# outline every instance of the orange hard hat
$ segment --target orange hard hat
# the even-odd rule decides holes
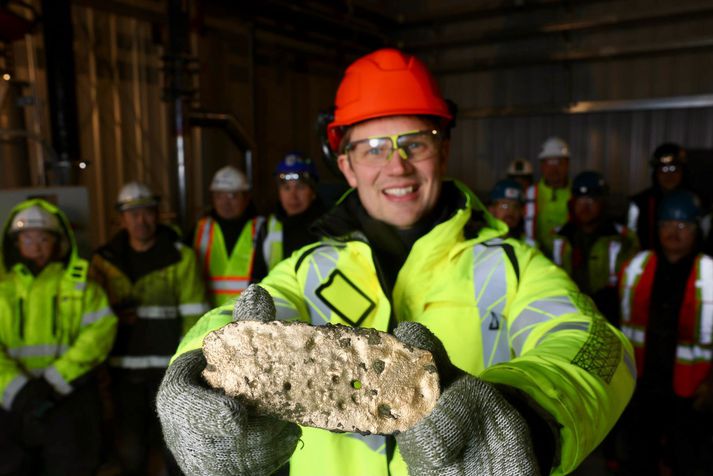
[[[454,118],[434,79],[422,61],[414,56],[408,55],[396,49],[387,48],[378,50],[358,59],[348,67],[336,94],[334,120],[327,126],[327,134],[332,151],[337,152],[346,127],[365,120],[381,117],[401,115],[428,115],[443,118],[447,124]]]

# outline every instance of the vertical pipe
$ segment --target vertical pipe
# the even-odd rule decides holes
[[[52,137],[52,143],[58,155],[58,161],[54,164],[56,173],[55,180],[60,185],[70,184],[72,180],[72,164],[80,158],[79,143],[77,106],[73,44],[73,30],[71,14],[71,4],[69,0],[42,0],[44,43]]]

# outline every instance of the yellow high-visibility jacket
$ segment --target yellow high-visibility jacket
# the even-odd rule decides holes
[[[178,241],[178,236],[171,228],[159,225],[156,246],[161,248],[161,262],[156,264],[153,270],[133,281],[124,266],[125,257],[129,246],[127,233],[122,231],[93,255],[89,272],[107,291],[111,305],[119,318],[119,326],[116,341],[109,359],[109,366],[128,369],[166,368],[181,338],[208,308],[203,281],[193,250]]]
[[[554,230],[566,224],[569,214],[568,203],[571,197],[571,189],[569,185],[560,189],[552,189],[541,180],[530,186],[526,192],[525,217],[525,231],[528,238],[533,239],[539,244],[540,249],[546,256],[551,257],[553,244]]]
[[[27,207],[38,205],[57,216],[66,234],[59,241],[69,246],[64,262],[51,262],[35,276],[23,262],[8,263],[8,272],[0,282],[0,396],[2,407],[9,411],[17,394],[30,379],[42,376],[59,394],[68,395],[74,390],[73,384],[105,360],[114,340],[118,320],[110,307],[105,293],[98,284],[87,279],[88,262],[78,257],[75,239],[65,216],[58,208],[44,201],[36,199],[22,202],[11,213],[3,234],[3,247],[15,246],[6,237],[13,216]]]
[[[260,283],[275,300],[278,319],[297,319],[317,325],[331,323],[388,330],[397,321],[416,321],[428,327],[443,343],[453,363],[465,371],[488,382],[513,387],[527,395],[551,416],[553,425],[559,429],[554,474],[570,473],[602,440],[615,423],[633,393],[635,373],[632,349],[626,338],[601,317],[589,298],[580,293],[567,275],[536,250],[517,241],[499,238],[508,231],[503,223],[492,218],[478,200],[461,184],[445,181],[444,187],[459,187],[458,211],[415,242],[397,278],[390,298],[384,293],[371,249],[362,232],[341,225],[350,221],[342,202],[327,217],[335,217],[322,242],[305,247],[281,263]],[[389,462],[385,436],[336,433],[304,427],[302,440],[290,462],[292,475],[407,475],[407,469],[397,450]],[[231,310],[224,306],[205,315],[184,339],[176,355],[201,347],[205,335],[231,321]]]

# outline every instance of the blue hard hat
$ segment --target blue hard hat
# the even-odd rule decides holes
[[[504,179],[497,182],[489,195],[491,202],[502,199],[508,199],[515,200],[521,203],[524,203],[525,199],[524,191],[520,183],[511,179]]]
[[[301,152],[294,151],[288,153],[284,156],[283,160],[279,162],[275,170],[275,175],[280,180],[285,181],[302,179],[308,181],[317,182],[319,178],[314,162],[310,159],[304,156]]]
[[[600,173],[593,171],[584,171],[577,175],[572,182],[572,195],[576,197],[581,196],[605,196],[608,192],[608,187],[604,178]]]
[[[666,195],[660,203],[658,211],[658,221],[665,221],[697,222],[701,216],[702,212],[700,200],[694,193],[687,190],[675,190]]]

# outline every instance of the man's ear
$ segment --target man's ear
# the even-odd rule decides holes
[[[351,164],[346,154],[340,154],[337,159],[337,164],[340,170],[344,176],[351,188],[356,188],[357,183],[356,177]]]

